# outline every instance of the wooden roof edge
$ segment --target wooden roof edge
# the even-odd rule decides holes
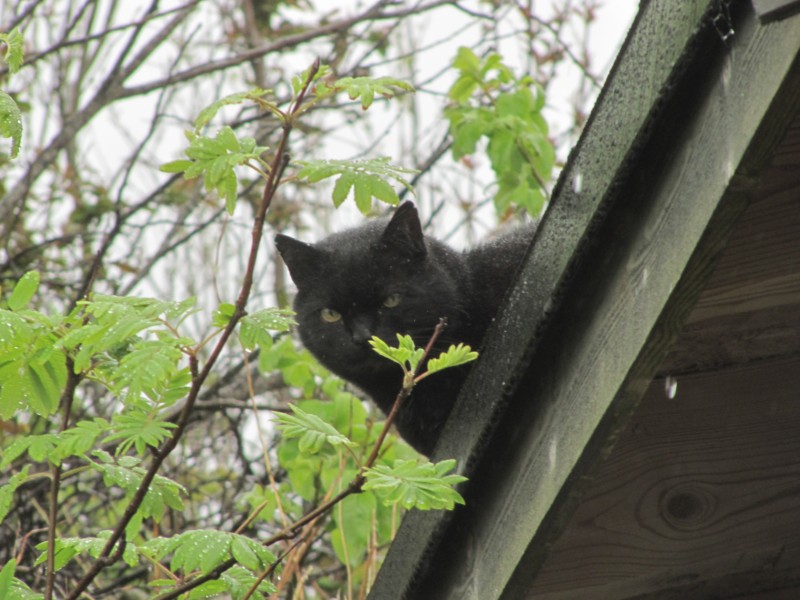
[[[641,8],[632,25],[577,144],[571,153],[554,190],[550,207],[541,224],[533,245],[537,250],[528,260],[522,275],[506,304],[515,304],[514,310],[527,313],[521,318],[528,328],[520,328],[508,343],[526,352],[538,325],[548,314],[550,297],[558,285],[604,197],[612,191],[618,173],[624,169],[629,156],[633,154],[659,100],[676,76],[675,67],[694,45],[702,23],[709,21],[715,0],[696,0],[687,3],[651,2]],[[413,589],[415,580],[422,575],[427,556],[434,551],[453,514],[449,512],[412,512],[404,519],[370,593],[369,600],[405,597]],[[461,421],[466,401],[460,401],[433,457],[457,457],[461,473],[471,476],[485,435],[482,426],[491,421],[494,407],[502,401],[495,392],[493,399],[478,406],[479,412],[471,417],[477,425],[459,441],[450,431],[455,420]],[[481,358],[461,396],[486,396],[491,390],[481,389],[480,380],[494,365],[487,365],[490,356],[500,351],[499,336],[489,334]],[[652,32],[662,30],[665,15],[671,15],[674,10],[680,15],[657,56],[653,56]],[[648,74],[641,87],[629,85],[638,73]],[[516,305],[519,297],[536,297],[521,307]],[[546,237],[563,239],[561,244],[538,241]],[[499,320],[510,312],[501,307]],[[545,244],[549,251],[546,258],[540,247]],[[543,271],[548,280],[543,286]]]
[[[729,52],[720,38],[715,2],[651,2],[643,6],[581,139],[562,174],[551,207],[538,231],[534,249],[509,300],[514,309],[501,311],[495,333],[489,336],[485,349],[444,432],[434,458],[455,456],[464,472],[473,479],[469,494],[478,491],[482,498],[476,507],[496,511],[516,538],[493,539],[491,528],[469,534],[486,536],[479,551],[531,559],[532,545],[546,546],[539,531],[554,531],[568,504],[555,516],[549,511],[565,489],[564,482],[579,476],[582,453],[568,458],[560,447],[549,446],[565,410],[580,408],[574,403],[550,403],[537,409],[541,414],[535,431],[515,432],[507,426],[502,434],[512,436],[504,446],[514,445],[518,451],[508,456],[492,447],[495,462],[478,470],[488,436],[503,409],[503,393],[513,392],[513,381],[530,360],[529,349],[541,337],[550,316],[561,308],[559,298],[572,301],[571,311],[588,309],[595,315],[579,318],[596,329],[604,323],[598,314],[614,308],[614,293],[601,300],[588,296],[583,307],[565,284],[576,279],[598,283],[598,279],[586,276],[586,264],[604,270],[603,258],[585,251],[590,243],[614,244],[620,231],[632,237],[625,245],[648,243],[639,227],[660,227],[658,219],[651,224],[637,217],[627,221],[619,206],[637,207],[629,200],[621,205],[616,201],[622,188],[631,191],[630,170],[658,125],[671,96],[696,83],[697,73],[691,73],[691,59],[702,50],[704,64],[712,63],[709,47],[721,61]],[[468,581],[456,597],[490,599],[504,589],[516,589],[525,578],[513,571],[516,560],[490,574],[463,556],[470,539],[452,533],[457,529],[470,530],[469,520],[481,518],[470,507],[457,513],[410,513],[404,521],[370,595],[371,599],[413,597],[420,581],[432,584],[427,571],[433,568],[441,580]],[[619,400],[623,384],[628,385],[626,402],[617,401],[614,411],[621,415],[635,404],[631,386],[644,368],[655,368],[652,356],[643,362],[640,358],[648,340],[639,340],[628,349],[634,353],[621,361],[602,402],[577,421],[583,441],[575,446],[601,451],[616,419],[608,421],[601,441],[586,446],[615,397]],[[474,489],[489,484],[519,499],[520,489],[495,477],[500,470],[519,468],[527,460],[539,476],[524,484],[536,488],[525,516],[503,502],[496,491]],[[696,222],[730,221],[735,207],[723,215],[716,209],[721,194],[705,203],[684,202],[666,207],[669,218],[683,220],[696,210],[705,211]],[[663,286],[661,294],[666,299],[684,271],[671,269],[661,281],[659,264],[649,265],[651,281]],[[718,247],[719,232],[700,251],[694,277],[706,267],[710,250]],[[653,306],[648,314],[651,323],[644,330],[649,340],[662,316],[663,307]],[[733,176],[725,156],[717,184],[730,189]],[[692,257],[706,228],[690,231]],[[707,92],[714,92],[729,67],[716,65],[717,76]],[[668,159],[651,146],[649,158]],[[536,355],[543,365],[559,356]],[[439,547],[444,535],[459,542]],[[733,46],[743,43],[737,25]],[[555,473],[559,477],[543,483],[542,476]],[[443,564],[451,569],[449,578],[441,576]],[[627,285],[623,270],[615,285]],[[691,257],[684,256],[674,264],[684,266]],[[574,331],[569,334],[585,343],[585,337]],[[645,197],[640,204],[646,209],[651,204]],[[626,258],[620,247],[616,260]],[[649,216],[658,215],[658,211],[651,206]],[[556,461],[558,469],[542,461]],[[555,354],[565,352],[555,344]],[[753,126],[752,119],[742,126]]]

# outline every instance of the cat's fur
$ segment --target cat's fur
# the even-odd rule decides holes
[[[462,254],[423,233],[415,206],[408,201],[400,206],[390,219],[375,219],[357,227],[330,236],[312,246],[284,235],[276,235],[276,244],[298,289],[294,304],[302,342],[327,368],[366,391],[387,415],[402,385],[402,369],[376,354],[367,343],[373,334],[396,346],[396,333],[410,334],[418,347],[424,347],[442,317],[448,322],[436,349],[442,350],[459,341],[478,349],[484,335],[517,270],[533,234],[533,227],[522,227]],[[421,453],[430,454],[466,375],[468,367],[448,369],[420,381],[397,416],[395,423],[401,436]]]

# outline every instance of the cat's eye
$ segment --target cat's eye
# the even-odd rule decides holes
[[[399,305],[401,301],[401,297],[398,293],[394,293],[384,298],[383,305],[388,308],[393,308]]]
[[[323,308],[321,311],[321,316],[323,320],[329,323],[333,323],[338,322],[341,318],[341,314],[335,310],[327,308]]]

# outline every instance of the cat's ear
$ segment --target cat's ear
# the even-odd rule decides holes
[[[322,252],[311,245],[279,233],[275,238],[275,244],[287,267],[294,282],[298,288],[304,287],[315,279],[320,270],[323,256]]]
[[[426,253],[424,238],[421,225],[415,205],[410,201],[406,201],[398,207],[387,225],[381,238],[380,245],[381,250],[387,251],[395,255],[399,255],[408,259],[419,259],[424,257]]]

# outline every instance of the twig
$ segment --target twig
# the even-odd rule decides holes
[[[44,596],[45,600],[51,600],[53,594],[55,578],[55,557],[56,525],[58,518],[58,498],[62,473],[61,466],[57,465],[52,467],[50,502],[48,518],[46,572],[46,584]],[[66,362],[67,374],[67,382],[58,405],[63,407],[63,416],[60,431],[65,431],[68,427],[75,391],[80,380],[80,375],[75,373],[72,359],[68,357]]]

